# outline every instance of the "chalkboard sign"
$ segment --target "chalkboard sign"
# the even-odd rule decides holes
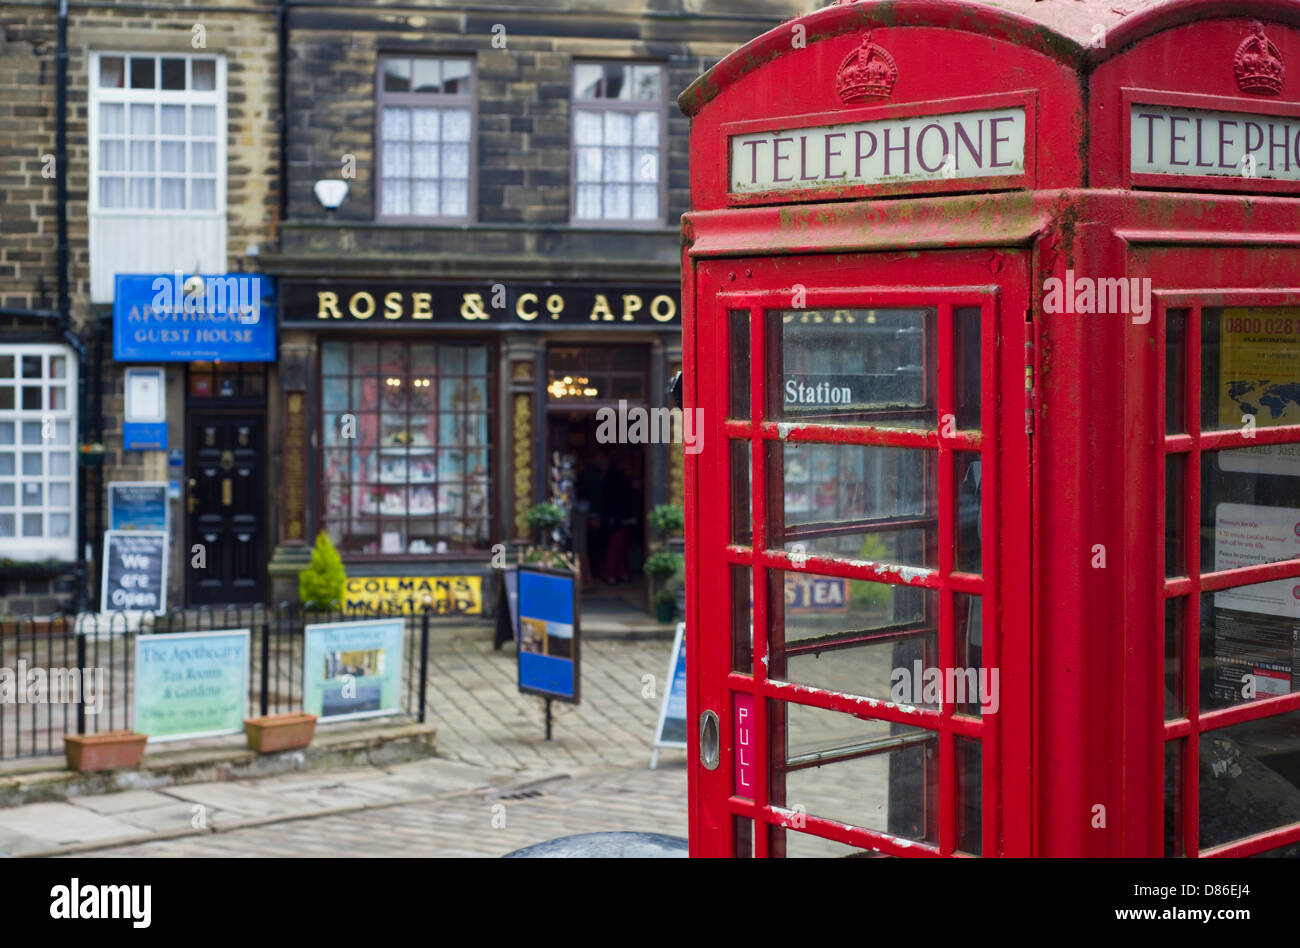
[[[101,612],[117,611],[165,613],[166,604],[168,533],[161,531],[110,531],[105,532],[101,589]]]
[[[650,766],[652,770],[657,766],[659,751],[663,748],[687,749],[686,671],[685,634],[685,623],[678,623],[668,669],[668,676],[657,723]]]
[[[521,693],[528,693],[573,703],[579,702],[579,615],[575,577],[572,572],[547,570],[531,567],[519,567],[518,574],[519,641],[518,646],[518,686]]]
[[[169,526],[168,519],[168,486],[166,482],[111,482],[108,486],[108,511],[109,529],[116,531],[167,531]]]
[[[517,567],[509,567],[502,570],[502,585],[498,602],[496,631],[494,638],[494,649],[499,650],[506,642],[518,640],[518,612],[519,576]]]

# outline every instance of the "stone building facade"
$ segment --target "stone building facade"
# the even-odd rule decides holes
[[[12,0],[0,12],[0,342],[18,347],[10,377],[0,351],[0,426],[7,382],[15,392],[13,461],[21,470],[23,410],[23,365],[47,375],[76,366],[65,398],[70,474],[13,475],[14,489],[42,491],[40,545],[25,538],[21,495],[8,510],[0,457],[0,613],[38,613],[75,605],[96,608],[110,482],[167,484],[168,606],[296,599],[296,579],[318,530],[330,534],[368,602],[406,596],[420,582],[448,612],[490,608],[490,561],[497,546],[528,539],[527,509],[556,496],[582,505],[590,460],[622,470],[626,546],[644,546],[645,510],[681,494],[681,445],[600,443],[595,412],[664,409],[666,381],[680,365],[679,217],[688,205],[687,125],[674,96],[729,50],[802,11],[803,4],[762,0],[549,1],[499,7],[451,3],[70,3],[67,21],[66,154],[51,178],[47,156],[58,154],[58,5]],[[194,291],[222,329],[208,347],[168,334]],[[161,386],[161,417],[128,430],[124,396],[131,368],[137,407]],[[175,311],[149,312],[152,286],[122,276],[174,276]],[[224,282],[232,294],[254,285],[254,326],[211,298]],[[59,174],[66,188],[66,268],[58,243]],[[44,379],[40,399],[53,399],[62,376]]]

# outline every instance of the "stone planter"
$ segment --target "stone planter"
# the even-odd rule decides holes
[[[128,730],[120,730],[84,735],[65,735],[65,751],[68,767],[73,770],[83,772],[124,769],[138,766],[142,760],[148,736]]]
[[[305,747],[310,744],[316,728],[317,716],[304,712],[292,712],[245,719],[244,724],[249,747],[260,753],[270,753]]]

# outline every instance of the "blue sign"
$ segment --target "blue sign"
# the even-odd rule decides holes
[[[547,572],[520,567],[518,582],[519,637],[518,646],[518,686],[520,691],[578,703],[578,631],[576,589],[573,575]]]
[[[168,518],[168,484],[160,482],[111,482],[108,486],[108,517],[110,530],[138,530],[167,531],[169,527]]]
[[[123,450],[133,451],[154,450],[165,451],[168,447],[167,422],[123,422]]]
[[[258,274],[185,275],[179,272],[168,275],[116,275],[114,302],[114,361],[157,362],[227,361],[270,362],[276,359],[274,280]]]

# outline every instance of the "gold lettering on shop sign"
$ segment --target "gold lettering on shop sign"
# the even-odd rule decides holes
[[[608,300],[604,294],[596,294],[592,310],[589,319],[592,321],[604,320],[602,321],[614,321],[614,316],[609,306]]]
[[[413,319],[418,319],[427,320],[432,318],[432,294],[428,292],[411,292],[412,310],[412,315]]]
[[[465,320],[488,320],[489,316],[484,307],[484,301],[481,294],[475,293],[465,293],[462,297],[462,304],[460,308],[460,313]]]
[[[677,304],[670,295],[662,294],[654,297],[650,305],[650,313],[653,319],[659,322],[670,322],[677,314]],[[660,312],[660,306],[664,306],[664,312]]]
[[[350,312],[353,317],[360,320],[364,320],[369,318],[374,314],[376,305],[374,297],[370,293],[363,291],[359,291],[350,298],[348,306]],[[358,308],[358,300],[368,304],[364,310]]]
[[[551,294],[546,301],[546,308],[553,320],[557,320],[565,305],[565,299],[558,294]]]
[[[394,291],[389,293],[384,296],[384,318],[391,320],[399,319],[403,316],[402,293]]]
[[[624,294],[622,298],[623,302],[623,312],[622,317],[623,321],[634,321],[634,314],[643,308],[643,303],[640,296],[632,294]]]
[[[338,308],[338,297],[337,293],[328,291],[320,291],[318,294],[318,318],[323,319],[331,317],[334,318],[341,318],[341,314]]]
[[[535,320],[539,314],[538,310],[535,308],[530,311],[525,310],[526,303],[538,303],[538,298],[537,294],[531,293],[525,293],[520,295],[516,303],[516,315],[521,319],[527,321]]]

